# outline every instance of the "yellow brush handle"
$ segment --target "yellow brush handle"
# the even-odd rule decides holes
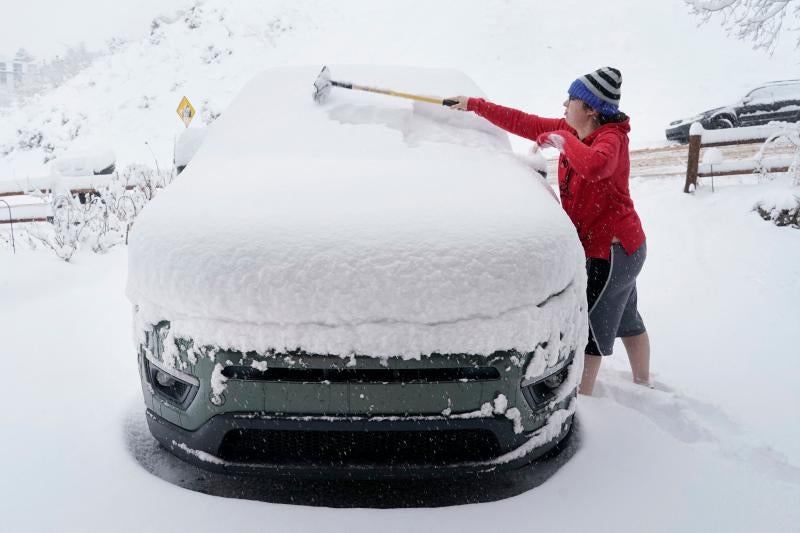
[[[434,97],[430,97],[408,93],[395,91],[386,89],[382,89],[373,87],[363,86],[353,84],[351,87],[353,89],[376,93],[398,97],[441,105],[445,103],[444,99]]]

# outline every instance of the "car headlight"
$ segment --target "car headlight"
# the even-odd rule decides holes
[[[548,373],[533,380],[526,380],[521,383],[521,389],[524,397],[531,408],[537,410],[542,408],[555,397],[556,391],[564,382],[568,375],[570,367],[574,359],[574,350],[566,360],[557,366],[549,370]]]
[[[145,376],[152,387],[153,392],[159,397],[184,409],[190,405],[198,391],[200,384],[198,378],[167,365],[159,359],[163,349],[160,333],[163,324],[160,324],[146,333],[146,347],[142,363]]]
[[[190,405],[197,393],[200,383],[196,377],[167,366],[147,353],[143,362],[146,376],[156,395],[184,409]]]

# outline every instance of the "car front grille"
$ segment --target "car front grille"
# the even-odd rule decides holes
[[[490,381],[500,379],[500,372],[494,367],[427,368],[407,369],[371,369],[337,368],[271,368],[260,370],[250,366],[237,366],[233,365],[223,368],[222,375],[229,379],[252,381],[317,383],[321,382],[338,383],[432,383]]]
[[[481,429],[444,430],[428,431],[316,431],[236,429],[226,433],[217,455],[227,461],[245,463],[292,464],[333,464],[337,465],[354,464],[445,464],[491,459],[499,454],[499,445],[496,437],[492,431]]]

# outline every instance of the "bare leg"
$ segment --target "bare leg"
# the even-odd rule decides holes
[[[593,390],[600,366],[602,360],[602,356],[585,354],[583,372],[581,382],[579,386],[579,394],[591,395]]]
[[[650,379],[649,371],[650,357],[650,343],[648,334],[645,332],[635,336],[621,338],[625,347],[630,363],[634,382],[638,384],[649,385]]]

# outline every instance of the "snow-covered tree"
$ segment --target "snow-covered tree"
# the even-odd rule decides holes
[[[693,13],[702,17],[703,21],[707,22],[713,18],[719,17],[723,26],[729,34],[740,40],[752,42],[755,49],[762,49],[772,53],[783,31],[800,31],[800,2],[796,0],[685,0]],[[800,37],[797,38],[796,47],[800,48]]]
[[[15,55],[15,61],[24,62],[34,62],[35,58],[29,51],[24,48],[19,48]]]
[[[17,53],[17,57],[26,56],[31,65],[25,78],[18,88],[18,93],[24,97],[29,97],[57,87],[88,66],[100,53],[89,51],[83,43],[65,47],[64,52],[50,59],[33,63],[33,57],[21,48]]]

